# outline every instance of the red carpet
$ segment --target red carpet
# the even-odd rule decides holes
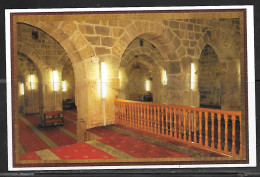
[[[34,152],[28,152],[30,153],[23,154],[22,153],[19,157],[20,160],[41,160],[41,158]]]
[[[19,141],[23,148],[24,148],[25,152],[31,152],[40,150],[49,148],[49,146],[39,137],[34,133],[30,127],[26,125],[23,121],[19,119]]]
[[[111,156],[111,155],[96,148],[88,144],[84,143],[77,143],[79,144],[68,145],[56,148],[51,149],[51,151],[57,155],[60,159],[64,160],[71,159],[69,160],[76,159],[115,159],[115,157]]]
[[[39,129],[41,133],[43,133],[45,135],[55,143],[56,145],[61,146],[69,144],[75,144],[77,141],[70,136],[61,131],[58,127],[47,127],[49,128],[45,128]],[[38,118],[34,117],[30,117],[26,119],[31,122],[33,125],[37,126],[38,122],[39,122]],[[68,123],[69,121],[66,123],[69,124],[71,124],[73,127],[72,123]],[[76,127],[74,123],[75,128],[76,130]],[[62,127],[65,128],[65,125]],[[69,125],[66,126],[69,127],[67,126],[71,127]]]
[[[91,132],[94,133],[103,138],[97,141],[99,141],[113,147],[117,149],[133,156],[137,158],[166,158],[177,157],[175,158],[181,157],[183,158],[188,157],[192,157],[192,156],[169,149],[155,144],[138,139],[130,136],[124,135],[120,133],[115,132],[112,130],[105,129],[101,131],[97,129],[96,130]]]
[[[209,151],[189,145],[190,144],[183,143],[176,141],[173,140],[169,138],[157,135],[151,133],[145,132],[141,130],[134,129],[132,128],[119,125],[116,126],[118,127],[125,130],[133,132],[147,136],[153,138],[161,140],[166,142],[173,143],[182,147],[184,147],[190,149],[206,154],[212,155],[218,157],[223,157],[223,155]]]
[[[214,157],[220,157],[220,154],[214,153],[182,143],[176,142],[168,138],[159,136],[139,130],[122,126],[115,125],[106,127],[98,127],[87,130],[93,133],[100,137],[96,142],[100,142],[102,146],[93,144],[81,143],[76,144],[76,140],[71,137],[58,128],[38,129],[41,132],[58,145],[60,147],[50,148],[21,120],[19,120],[20,142],[24,149],[28,153],[20,155],[20,160],[40,160],[42,156],[40,158],[34,151],[49,149],[53,155],[63,160],[88,159],[115,159],[116,157],[121,158],[117,153],[124,153],[137,158],[193,158],[195,154],[199,153],[199,157],[204,154]],[[76,132],[76,124],[70,121],[65,120],[63,128],[75,134]],[[34,117],[27,117],[26,119],[35,125],[38,123],[38,119]],[[66,115],[76,118],[75,114],[66,112]],[[178,147],[177,149],[168,146],[167,144],[173,145]],[[108,150],[112,148],[113,152]],[[184,147],[186,150],[182,150]],[[103,148],[104,151],[100,150]]]
[[[59,128],[61,128],[76,135],[77,129],[76,131],[77,126],[76,124],[72,122],[65,119],[64,120],[64,125],[62,126],[44,128],[37,128],[37,126],[39,122],[39,118],[36,116],[23,116],[23,118],[30,122],[36,129],[47,137],[52,141],[58,146],[62,146],[70,144],[74,144],[78,141],[72,137],[60,130]],[[46,142],[46,140],[45,140],[40,137],[26,124],[20,119],[19,120],[19,141],[21,145],[26,153],[31,152],[37,151],[50,148]],[[69,113],[65,112],[66,115],[68,115],[67,118],[72,119],[70,120],[76,121],[78,116],[74,113]]]

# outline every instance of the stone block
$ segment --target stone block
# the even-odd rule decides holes
[[[180,39],[176,37],[173,38],[173,43],[175,47],[175,49],[179,48],[179,47],[181,43]]]
[[[189,39],[192,39],[193,41],[194,37],[194,32],[189,32]]]
[[[109,26],[118,26],[119,22],[118,20],[109,20],[108,23]]]
[[[187,30],[192,31],[194,30],[194,25],[192,24],[187,24]]]
[[[84,37],[88,40],[87,41],[91,43],[91,45],[100,45],[100,37],[98,36],[86,36]]]
[[[100,55],[111,54],[111,50],[104,47],[95,47],[95,52],[98,57]]]
[[[171,60],[175,60],[179,57],[178,56],[176,52],[172,52],[168,54],[168,59]]]
[[[180,27],[179,22],[173,21],[169,21],[169,24],[170,28],[175,29],[179,29],[179,25]]]
[[[116,28],[114,28],[113,27],[112,32],[113,37],[119,37],[123,34],[124,30],[125,29]]]
[[[187,54],[186,53],[185,47],[181,46],[177,51],[178,55],[181,57]]]
[[[197,40],[201,37],[201,33],[195,33],[195,39],[197,39]]]
[[[194,31],[197,32],[201,32],[201,27],[198,25],[194,25]]]
[[[180,29],[182,30],[186,30],[186,26],[187,27],[186,23],[180,23]]]
[[[195,52],[195,49],[193,48],[187,48],[187,53],[188,55],[193,56]]]
[[[82,34],[94,34],[94,27],[89,25],[80,25],[78,26],[80,31],[81,31]]]
[[[117,40],[111,37],[103,37],[102,36],[101,41],[102,46],[111,47],[115,44],[116,41]]]
[[[190,41],[190,47],[195,47],[197,45],[197,41]]]
[[[172,74],[176,74],[180,73],[181,69],[181,67],[180,62],[165,62],[165,65],[167,69],[167,73]]]
[[[62,25],[61,30],[68,36],[69,36],[75,31],[77,27],[76,26],[73,22],[64,22]]]
[[[190,44],[189,40],[182,40],[182,43],[185,47],[189,47],[189,42]]]
[[[173,30],[174,33],[181,39],[185,38],[185,31],[179,30]]]
[[[129,26],[132,22],[131,20],[119,20],[119,26],[121,27],[125,27]]]
[[[109,34],[109,27],[99,26],[95,26],[95,34],[99,35],[108,36]]]

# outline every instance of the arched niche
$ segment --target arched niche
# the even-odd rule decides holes
[[[200,95],[200,107],[212,108],[221,109],[221,66],[217,55],[214,50],[211,46],[207,44],[204,48],[201,53],[201,58],[200,56],[198,71],[199,71],[198,80],[198,87]]]
[[[144,101],[143,96],[149,94],[153,97],[153,102],[161,103],[163,101],[161,97],[162,93],[161,93],[163,88],[162,81],[163,63],[163,59],[158,50],[153,44],[143,39],[138,37],[133,40],[128,46],[123,54],[120,66],[120,75],[119,73],[120,81],[120,92],[119,97],[122,99],[128,99],[138,101]],[[148,91],[146,82],[148,82],[150,88]]]
[[[17,106],[18,108],[18,112],[21,114],[42,114],[43,108],[43,102],[42,81],[42,77],[39,69],[35,63],[29,58],[25,55],[21,53],[18,53],[18,58],[16,67],[18,71],[17,73],[18,89],[18,102]]]

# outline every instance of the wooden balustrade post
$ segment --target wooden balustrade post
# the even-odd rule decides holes
[[[139,123],[140,125],[139,119],[139,115],[140,117],[139,112],[139,103],[136,103],[136,112],[137,110],[136,115],[136,124],[137,122],[136,128],[139,129],[140,128]]]
[[[224,114],[225,126],[225,141],[224,150],[227,154],[228,152],[228,115],[226,114]]]
[[[181,110],[182,109],[178,108],[179,118],[179,137],[178,135],[179,139],[182,139],[182,133],[181,128],[182,130],[181,123],[182,120],[181,115]]]
[[[165,127],[164,126],[164,108],[161,104],[161,125],[162,123],[161,129],[161,133],[164,134]]]
[[[161,106],[157,105],[157,112],[158,110],[157,115],[158,113],[157,118],[157,123],[158,127],[157,125],[158,129],[158,134],[160,134],[160,107]]]
[[[177,122],[176,118],[177,120],[176,112],[176,108],[174,108],[174,138],[178,139],[177,138],[177,126],[176,128],[177,124]]]
[[[140,103],[140,129],[142,129],[143,123],[143,103]]]
[[[188,141],[191,142],[191,110],[189,110],[188,113],[189,114],[188,117],[188,124],[189,134]]]
[[[204,112],[205,116],[205,146],[208,147],[208,112]]]
[[[149,111],[150,119],[150,125],[149,126],[150,132],[153,132],[153,119],[152,121],[153,117],[152,110],[153,107],[151,103],[149,104],[150,112]]]
[[[195,110],[193,111],[194,119],[194,141],[193,139],[194,143],[197,143],[197,111]]]
[[[183,124],[184,134],[184,138],[182,138],[186,141],[187,140],[186,133],[186,109],[183,109]]]
[[[215,126],[214,128],[215,116],[215,114],[213,113],[211,113],[211,141],[212,139],[211,143],[211,147],[215,149],[215,136],[214,138],[215,135],[214,130]]]
[[[173,138],[173,130],[172,117],[172,107],[169,107],[170,111],[170,137]]]
[[[166,129],[165,135],[168,136],[169,135],[168,132],[168,106],[163,107],[165,108],[165,131]]]
[[[128,119],[129,115],[128,117],[129,111],[129,105],[126,101],[125,105],[126,103],[126,120],[125,125],[128,126]]]
[[[134,112],[133,119],[134,128],[137,128],[136,117],[136,103],[133,103],[134,108]]]
[[[131,128],[132,126],[132,120],[131,122],[132,118],[132,103],[130,101],[129,106],[129,124]]]
[[[239,122],[240,128],[239,126],[240,138],[240,147],[239,154],[241,158],[242,156],[242,126],[241,117],[241,113],[239,116]]]
[[[235,132],[235,126],[236,116],[234,115],[232,115],[232,155],[235,156],[236,154],[235,139],[236,139]]]
[[[125,122],[125,114],[126,112],[125,103],[121,103],[123,104],[123,108],[122,112],[123,110],[122,115],[122,121],[123,119],[122,123],[124,126]]]
[[[219,112],[217,116],[218,120],[218,144],[217,148],[220,152],[221,148],[221,115]]]
[[[148,128],[146,129],[149,133],[149,121],[150,117],[149,108],[149,102],[146,107],[147,111],[147,122],[146,120],[147,124],[146,127]]]
[[[115,124],[119,123],[118,122],[117,115],[117,103],[115,98],[114,102],[115,108]]]
[[[144,130],[147,131],[147,120],[148,114],[147,116],[148,111],[147,113],[148,108],[147,110],[147,104],[144,104]]]
[[[153,104],[153,117],[154,125],[153,123],[154,127],[154,134],[157,130],[156,121],[156,104]]]
[[[203,145],[202,138],[202,113],[203,112],[199,111],[199,144],[202,145]]]

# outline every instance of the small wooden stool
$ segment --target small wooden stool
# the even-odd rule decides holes
[[[61,111],[51,111],[49,112],[45,112],[44,115],[42,125],[43,123],[42,127],[47,127],[60,125],[64,125],[63,112]]]

